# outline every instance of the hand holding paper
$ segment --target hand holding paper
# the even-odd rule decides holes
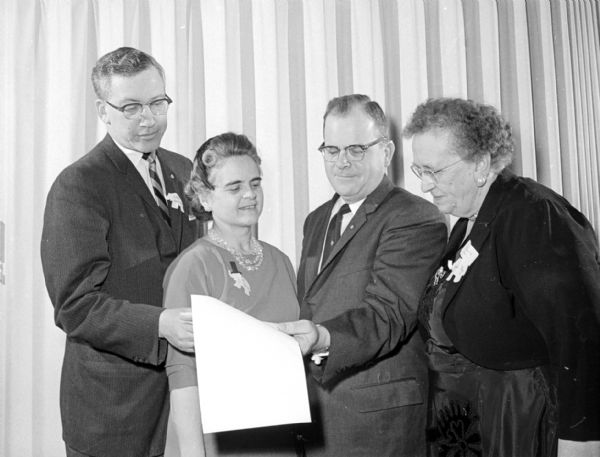
[[[274,324],[279,330],[293,337],[299,345],[303,355],[310,353],[319,352],[327,350],[330,344],[330,336],[327,329],[316,324],[309,320],[301,320],[297,321]]]
[[[188,308],[171,308],[162,310],[159,319],[159,337],[165,338],[170,344],[184,352],[194,352],[194,345],[192,321],[192,314]]]

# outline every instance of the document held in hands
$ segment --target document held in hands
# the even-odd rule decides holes
[[[212,297],[193,294],[191,298],[198,386],[203,432],[208,433],[311,421],[303,362],[299,346],[293,338],[262,322]]]

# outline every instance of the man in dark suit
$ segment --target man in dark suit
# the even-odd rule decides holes
[[[185,351],[193,351],[193,339],[189,309],[162,309],[162,281],[167,265],[196,238],[196,223],[190,218],[183,194],[184,181],[189,177],[191,164],[188,159],[158,147],[167,126],[167,110],[171,101],[165,91],[164,71],[154,58],[134,48],[120,48],[99,59],[92,73],[98,115],[107,126],[107,136],[87,154],[61,172],[52,186],[47,199],[41,245],[41,257],[47,288],[54,307],[56,324],[67,334],[60,393],[63,434],[68,456],[121,457],[159,456],[164,452],[168,407],[167,379],[163,368],[168,342]]]
[[[305,221],[301,261],[298,274],[298,290],[302,321],[280,324],[279,328],[297,339],[304,354],[313,354],[310,365],[309,388],[314,422],[301,433],[308,456],[415,457],[425,456],[426,366],[422,339],[415,331],[417,307],[423,288],[442,252],[447,234],[444,218],[433,205],[393,185],[386,173],[394,152],[387,120],[379,105],[363,95],[348,95],[330,100],[324,118],[324,141],[321,148],[327,176],[336,193],[332,199],[312,212]]]

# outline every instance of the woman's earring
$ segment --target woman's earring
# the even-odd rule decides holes
[[[483,176],[480,176],[476,178],[476,183],[478,187],[483,187],[487,182],[487,177]]]

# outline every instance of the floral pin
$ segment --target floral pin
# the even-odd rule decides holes
[[[177,209],[178,209],[182,212],[184,212],[183,204],[181,199],[177,193],[168,193],[165,198],[169,202],[170,202],[172,208]]]
[[[230,277],[234,280],[234,285],[236,288],[243,289],[246,295],[249,296],[251,290],[250,286],[248,282],[244,276],[238,271],[237,266],[235,262],[230,262],[231,269],[228,273]]]
[[[472,245],[470,240],[461,248],[457,261],[448,260],[448,266],[450,273],[446,279],[448,281],[454,277],[453,282],[457,284],[466,273],[468,268],[474,261],[478,257],[478,253]]]

